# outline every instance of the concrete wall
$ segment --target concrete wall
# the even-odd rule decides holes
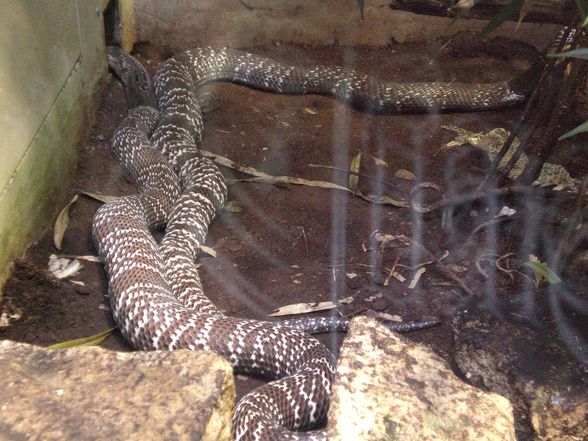
[[[102,12],[108,0],[4,0],[0,20],[2,38],[0,45],[0,182],[0,289],[8,274],[11,261],[22,253],[27,245],[33,240],[53,221],[56,209],[63,203],[67,187],[74,172],[79,145],[86,134],[93,95],[99,78],[106,72]]]
[[[390,9],[388,0],[365,0],[365,18],[361,20],[357,0],[176,0],[172,1],[148,0],[134,0],[137,39],[167,46],[174,50],[206,45],[226,45],[234,47],[243,47],[280,41],[296,42],[304,44],[385,45],[393,41],[402,42],[436,38],[446,33],[450,34],[462,30],[480,30],[487,22],[480,20],[459,20],[450,27],[450,19],[420,15]],[[540,47],[547,45],[557,28],[552,25],[518,24],[510,22],[498,29],[494,35],[510,36]]]

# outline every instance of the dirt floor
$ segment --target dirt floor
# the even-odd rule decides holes
[[[474,301],[503,314],[506,319],[523,318],[544,323],[553,318],[538,300],[531,309],[522,307],[522,280],[495,265],[496,256],[505,256],[502,267],[515,270],[530,252],[543,258],[542,236],[556,237],[561,225],[552,213],[555,206],[560,217],[570,216],[575,198],[564,191],[544,197],[496,201],[498,210],[505,203],[520,212],[513,221],[497,223],[491,228],[476,228],[494,217],[497,212],[476,204],[456,211],[452,225],[442,228],[441,211],[422,217],[409,209],[372,204],[346,192],[304,186],[240,183],[231,185],[229,199],[242,207],[240,212],[225,211],[211,226],[207,244],[216,250],[217,257],[201,256],[201,273],[206,294],[227,314],[263,319],[277,307],[299,302],[316,302],[352,297],[351,303],[340,305],[338,312],[348,317],[374,310],[409,320],[438,318],[444,323],[437,328],[408,334],[408,338],[428,345],[451,362],[451,320],[456,309]],[[415,182],[396,176],[398,169],[410,170],[419,180],[435,182],[448,192],[458,193],[474,189],[491,164],[485,154],[471,147],[440,150],[455,134],[440,126],[448,124],[478,132],[498,127],[512,129],[523,112],[518,108],[479,113],[380,116],[363,113],[325,96],[280,96],[229,84],[214,84],[216,107],[205,115],[206,133],[201,147],[272,175],[283,175],[348,184],[347,170],[354,155],[362,151],[359,187],[363,193],[382,194],[406,201]],[[47,272],[49,255],[96,255],[91,236],[92,217],[101,203],[83,195],[72,208],[61,252],[54,248],[51,229],[16,265],[14,275],[5,288],[4,312],[21,317],[0,331],[0,338],[45,345],[94,334],[113,326],[107,295],[107,282],[101,264],[82,260],[84,268],[74,277],[58,281]],[[348,64],[382,78],[401,81],[434,81],[488,82],[509,79],[526,67],[508,57],[498,58],[476,53],[475,57],[440,49],[441,43],[392,45],[385,48],[357,47],[304,47],[285,44],[245,49],[292,63]],[[65,201],[81,190],[119,196],[135,191],[109,152],[111,135],[127,112],[122,87],[113,79],[105,85],[92,129],[82,151],[77,177]],[[475,292],[474,300],[433,265],[428,265],[414,289],[409,286],[420,264],[432,259],[418,247],[379,249],[378,234],[404,235],[423,244],[437,259],[447,254],[443,262]],[[137,47],[138,58],[153,72],[161,60],[172,54],[144,43]],[[586,161],[578,163],[571,154],[560,152],[558,161],[576,175],[586,173]],[[132,350],[117,333],[102,344],[106,349]],[[344,334],[321,335],[320,339],[336,353]],[[571,275],[572,294],[581,297],[585,275]],[[257,380],[238,378],[239,396],[258,384]],[[407,280],[403,283],[388,275],[393,266]],[[574,331],[587,337],[586,320]],[[582,321],[577,311],[570,311],[574,326]],[[225,167],[226,176],[241,177]],[[542,215],[545,222],[527,222]],[[333,166],[339,169],[314,167],[310,164]]]

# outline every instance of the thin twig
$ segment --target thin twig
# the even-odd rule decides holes
[[[445,276],[458,284],[458,285],[464,292],[470,296],[478,296],[465,282],[465,281],[456,274],[450,269],[439,261],[439,259],[422,244],[416,241],[411,239],[411,243],[412,243],[420,247],[427,257],[432,260],[435,260],[435,268]]]
[[[322,168],[329,169],[343,173],[353,175],[367,179],[396,189],[398,186],[397,184],[381,179],[376,178],[365,174],[347,169],[342,168],[328,165],[314,164],[308,164],[309,167],[314,168]]]
[[[526,186],[513,186],[498,188],[490,188],[463,195],[454,196],[449,198],[443,198],[436,202],[426,205],[421,204],[416,201],[416,193],[424,189],[434,189],[441,192],[440,187],[433,183],[429,182],[424,182],[414,186],[411,190],[410,199],[411,208],[415,211],[423,214],[435,211],[447,207],[457,206],[476,201],[491,196],[495,197],[518,193],[528,194],[535,192],[540,192],[543,190],[532,187]]]

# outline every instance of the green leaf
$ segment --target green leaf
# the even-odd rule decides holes
[[[540,261],[528,261],[523,264],[532,269],[534,272],[538,280],[542,278],[546,280],[551,284],[557,284],[561,282],[561,280],[553,270],[549,268],[546,264]]]
[[[526,0],[514,0],[507,5],[492,18],[485,27],[481,31],[482,35],[492,32],[494,30],[520,10]]]
[[[565,57],[569,57],[581,59],[588,59],[588,48],[578,48],[580,49],[575,49],[573,50],[560,53],[550,54],[547,56],[552,57],[561,58]]]
[[[588,132],[588,121],[587,121],[568,132],[559,137],[558,140],[562,140],[576,135],[582,133]]]
[[[102,332],[91,336],[62,342],[51,345],[46,348],[49,349],[60,349],[81,346],[93,346],[101,344],[107,338],[117,329],[117,327],[113,327]]]

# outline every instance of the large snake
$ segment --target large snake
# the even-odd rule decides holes
[[[330,390],[335,374],[335,361],[328,349],[306,333],[345,328],[348,322],[343,319],[292,320],[276,323],[226,316],[204,295],[195,263],[197,251],[205,239],[209,224],[222,208],[227,195],[227,186],[218,168],[197,149],[204,130],[197,88],[210,81],[230,81],[261,89],[290,94],[316,93],[332,95],[352,105],[376,112],[420,112],[430,110],[483,110],[520,103],[527,95],[528,75],[508,82],[485,84],[421,83],[389,83],[341,67],[320,67],[304,68],[286,65],[255,55],[225,48],[201,48],[182,53],[164,62],[154,77],[154,95],[147,75],[140,63],[117,49],[109,49],[109,65],[125,84],[131,111],[115,132],[113,139],[113,154],[138,187],[138,194],[120,198],[101,207],[94,217],[93,236],[108,275],[110,300],[114,318],[124,336],[134,347],[142,349],[210,349],[225,357],[237,371],[268,377],[275,380],[246,395],[237,405],[233,420],[233,435],[236,440],[325,440],[325,431],[299,432],[317,427],[324,421],[328,407]],[[394,330],[405,331],[433,326],[437,322],[416,322],[389,326]],[[149,230],[167,224],[162,242],[157,244]]]

